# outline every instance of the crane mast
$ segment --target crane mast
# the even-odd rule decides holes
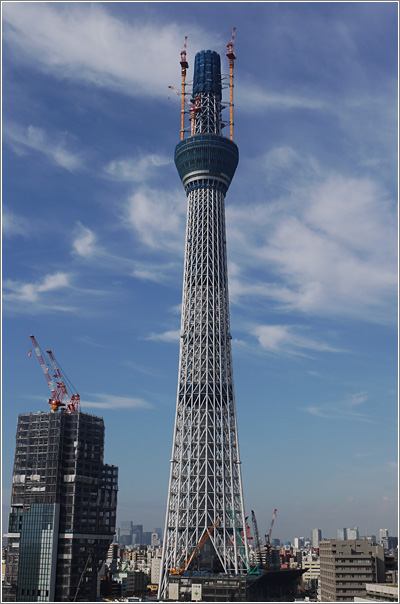
[[[258,526],[254,510],[252,510],[252,521],[255,538],[256,544],[256,564],[259,564],[261,561],[261,542],[260,540]]]

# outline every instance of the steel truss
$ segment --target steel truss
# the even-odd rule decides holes
[[[167,598],[168,574],[173,569],[179,570],[208,529],[218,520],[210,539],[223,572],[229,574],[245,574],[248,548],[245,536],[240,544],[239,534],[245,535],[245,521],[233,382],[228,290],[224,194],[216,181],[203,180],[188,193],[188,209],[185,256],[178,393],[172,453],[159,598]]]

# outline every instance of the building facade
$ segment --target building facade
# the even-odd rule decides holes
[[[222,92],[220,55],[207,49],[196,54],[194,68],[191,136],[182,139],[175,149],[175,163],[187,195],[188,207],[185,252],[178,388],[166,516],[159,596],[162,600],[167,597],[170,571],[179,572],[199,543],[206,539],[191,566],[201,570],[235,575],[247,572],[248,558],[247,540],[243,538],[245,522],[232,366],[228,288],[225,216],[225,196],[238,163],[238,149],[235,143],[222,135]],[[181,62],[182,74],[187,67],[186,56]],[[233,65],[233,52],[228,56]],[[233,86],[232,75],[230,80],[231,92]]]
[[[382,546],[377,546],[363,540],[331,540],[321,542],[319,550],[320,558],[320,576],[321,602],[353,602],[355,597],[362,597],[365,593],[365,584],[385,581],[385,571],[384,550]]]
[[[104,440],[104,423],[102,418],[76,411],[70,412],[63,410],[25,414],[18,417],[10,515],[5,575],[3,586],[3,600],[17,602],[88,600],[97,598],[97,574],[106,556],[115,532],[118,479],[118,468],[103,464]]]

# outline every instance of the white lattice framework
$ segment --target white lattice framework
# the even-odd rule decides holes
[[[245,574],[248,570],[248,549],[245,532],[245,520],[233,380],[229,308],[224,197],[226,189],[219,179],[207,178],[200,173],[187,189],[188,205],[184,270],[178,390],[162,561],[159,591],[159,599],[168,598],[168,578],[172,569],[180,570],[208,529],[218,522],[208,539],[221,572],[227,574]],[[202,112],[197,115],[195,134],[213,133],[221,134],[221,100],[205,93],[201,98]]]

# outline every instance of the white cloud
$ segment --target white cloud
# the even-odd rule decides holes
[[[144,182],[159,168],[173,163],[171,159],[158,154],[149,154],[135,158],[127,158],[110,162],[104,169],[105,172],[117,180],[123,181],[140,182]]]
[[[180,335],[180,330],[172,330],[162,333],[158,334],[154,333],[150,334],[146,339],[149,340],[158,341],[171,342],[175,342],[179,341]]]
[[[70,287],[70,277],[67,273],[57,272],[57,273],[46,275],[42,281],[35,283],[23,283],[11,280],[6,280],[4,283],[4,299],[9,301],[14,300],[30,302],[34,302],[38,301],[40,294],[64,288]]]
[[[306,355],[309,351],[330,352],[340,352],[339,350],[321,341],[317,341],[307,337],[300,333],[301,329],[297,326],[283,325],[260,325],[252,328],[251,332],[258,340],[262,348],[270,352],[299,355]]]
[[[4,40],[22,60],[30,63],[36,68],[51,74],[58,78],[69,78],[90,82],[94,85],[118,90],[127,94],[141,96],[146,95],[167,98],[168,86],[179,78],[179,52],[183,44],[182,25],[158,21],[153,18],[147,21],[138,17],[131,22],[112,16],[107,12],[107,4],[85,3],[10,3],[3,6]],[[192,23],[188,50],[215,43],[215,38],[211,39],[209,34]],[[135,7],[132,3],[132,16],[135,17]]]
[[[153,405],[142,399],[133,397],[127,397],[101,393],[89,394],[90,398],[98,399],[94,401],[81,400],[81,404],[83,411],[87,408],[112,409],[112,410],[125,409],[139,409],[137,408],[149,409],[153,408]]]
[[[4,123],[4,138],[10,145],[16,153],[22,153],[28,150],[33,150],[43,153],[49,160],[62,167],[70,171],[73,171],[80,168],[83,162],[81,154],[72,152],[67,149],[69,138],[67,133],[48,133],[44,129],[31,125],[26,127],[13,123]]]
[[[186,199],[183,191],[172,191],[168,192],[164,189],[158,190],[142,187],[129,198],[126,209],[126,220],[136,231],[143,242],[150,247],[163,249],[172,252],[182,254],[184,243],[184,239],[186,208]]]
[[[340,401],[322,404],[318,406],[313,405],[303,408],[299,408],[303,411],[324,419],[347,421],[349,420],[370,423],[377,423],[368,416],[370,415],[356,411],[356,409],[365,403],[368,399],[367,393],[361,392],[360,393],[354,394]]]

